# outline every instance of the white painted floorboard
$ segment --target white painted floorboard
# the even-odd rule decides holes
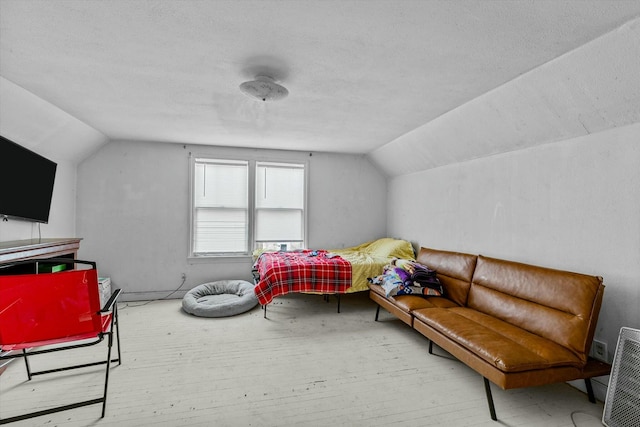
[[[341,313],[336,313],[336,299],[332,297],[328,303],[319,295],[289,295],[277,298],[268,308],[266,320],[260,307],[238,316],[223,318],[201,318],[182,313],[180,300],[123,303],[119,304],[123,363],[111,369],[106,417],[100,419],[100,404],[9,424],[14,427],[33,426],[258,426],[497,426],[584,427],[601,425],[602,403],[591,404],[584,393],[566,384],[561,384],[505,391],[493,386],[498,423],[490,419],[481,376],[457,361],[428,354],[428,340],[381,309],[380,322],[374,322],[375,306],[365,293],[342,296]],[[23,362],[12,362],[0,377],[0,414],[4,417],[73,400],[100,396],[104,369],[100,368],[41,376],[27,383]],[[76,362],[106,349],[102,346],[31,358],[35,369],[57,362]]]

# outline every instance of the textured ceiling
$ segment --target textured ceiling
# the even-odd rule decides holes
[[[85,0],[0,0],[0,75],[105,134],[108,138],[315,151],[369,153],[454,109],[618,27],[640,14],[640,1],[472,1],[353,1],[290,1],[268,0],[251,1]],[[240,83],[262,73],[269,74],[290,90],[288,99],[266,104],[249,98],[237,90]]]

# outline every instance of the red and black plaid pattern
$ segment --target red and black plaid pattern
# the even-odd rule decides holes
[[[275,297],[293,292],[311,292],[327,294],[344,293],[351,285],[352,271],[350,262],[339,256],[333,255],[328,258],[328,252],[324,250],[304,250],[297,252],[285,252],[263,253],[256,262],[260,279],[255,287],[255,292],[260,304],[265,305],[272,301]]]

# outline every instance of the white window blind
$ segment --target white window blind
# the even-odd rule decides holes
[[[236,161],[205,159],[195,159],[194,170],[193,254],[222,253],[248,253],[249,217],[248,161]]]
[[[305,177],[304,164],[256,162],[256,235],[255,239],[257,243],[262,242],[280,242],[284,243],[295,242],[304,242],[304,223]]]
[[[306,165],[302,163],[271,162],[251,160],[235,160],[215,159],[193,156],[192,161],[192,222],[190,255],[195,257],[248,255],[254,250],[284,250],[301,249],[305,246]]]

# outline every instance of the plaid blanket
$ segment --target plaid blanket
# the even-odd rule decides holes
[[[260,304],[265,305],[272,301],[275,297],[292,292],[308,292],[328,294],[343,293],[351,286],[352,271],[350,262],[339,256],[324,250],[304,250],[295,252],[284,252],[262,253],[253,266],[259,279],[255,287],[255,292]]]

